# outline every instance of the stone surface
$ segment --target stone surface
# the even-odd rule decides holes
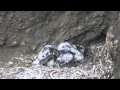
[[[72,41],[70,42],[81,44],[89,42],[91,40],[96,38],[108,25],[108,21],[104,21],[105,18],[106,20],[107,14],[109,12],[102,12],[98,11],[94,12],[82,11],[83,12],[75,11],[62,12],[58,11],[27,11],[29,12],[23,11],[18,11],[14,12],[11,11],[4,13],[4,21],[0,26],[2,32],[5,33],[7,40],[5,41],[8,46],[14,46],[14,44],[12,45],[12,41],[17,41],[18,45],[20,43],[19,40],[26,43],[26,47],[28,44],[31,48],[34,44],[34,47],[30,49],[35,50],[36,46],[38,46],[41,44],[46,43],[53,44],[51,43],[57,44],[65,40],[68,41]],[[80,41],[82,42],[75,42],[77,41],[81,40]],[[0,13],[3,13],[2,10]],[[85,35],[85,37],[82,36]],[[19,38],[19,39],[17,38],[18,36]],[[77,39],[79,40],[76,40]]]

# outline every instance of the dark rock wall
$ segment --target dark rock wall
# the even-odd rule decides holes
[[[111,17],[111,21],[107,32],[106,39],[106,43],[109,47],[109,52],[112,57],[112,59],[114,63],[114,72],[115,78],[120,78],[120,27],[119,29],[120,25],[120,12],[112,12],[114,11],[110,12],[109,16]]]
[[[73,43],[84,44],[90,41],[91,40],[96,38],[102,34],[100,33],[106,29],[104,28],[107,28],[109,24],[109,20],[106,21],[107,13],[108,12],[100,11],[35,11],[12,11],[6,12],[0,12],[0,20],[0,46],[4,46],[5,45],[11,47],[15,46],[19,46],[23,45],[30,46],[32,50],[33,50],[39,46],[44,43],[51,43],[56,44],[62,41],[70,41]],[[35,48],[32,49],[32,46],[33,47]]]

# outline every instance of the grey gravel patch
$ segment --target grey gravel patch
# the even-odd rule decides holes
[[[83,66],[84,65],[77,66],[79,67],[74,67],[68,68],[66,67],[61,69],[61,68],[48,67],[40,65],[35,65],[28,67],[18,67],[10,68],[4,69],[6,68],[0,68],[0,78],[3,79],[93,79],[95,78],[100,79],[104,79],[109,78],[110,74],[112,74],[113,69],[112,65],[113,66],[112,62],[108,60],[107,62],[111,63],[110,64],[109,68],[108,66],[103,66],[103,65],[100,60],[99,64],[94,65],[91,63],[87,64]],[[110,73],[107,76],[106,75],[105,77],[106,73]]]

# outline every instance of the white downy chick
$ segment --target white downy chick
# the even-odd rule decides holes
[[[67,54],[61,54],[57,59],[58,62],[64,64],[66,64],[73,60],[73,55],[69,53],[65,53]]]
[[[48,56],[52,55],[52,51],[50,51],[50,47],[51,48],[53,47],[50,45],[46,45],[39,53],[38,57],[34,62],[33,60],[33,64],[40,64],[38,63],[43,62],[45,62],[41,60],[45,60]],[[46,62],[48,61],[44,61]]]
[[[75,48],[71,48],[71,53],[72,51],[75,55],[74,54],[74,59],[77,61],[82,61],[84,59],[84,55],[76,49]]]
[[[50,47],[51,48],[53,47],[50,45],[46,45],[39,53],[38,58],[39,60],[43,60],[44,59],[48,56],[52,54],[50,51]]]
[[[75,45],[71,45],[71,44],[67,42],[62,42],[64,43],[60,43],[58,47],[58,50],[61,51],[70,52],[74,54],[74,59],[77,61],[82,61],[84,58],[84,54],[83,56],[84,51],[84,47],[82,46],[78,46],[76,47]],[[64,57],[65,58],[65,57],[68,58],[68,57],[65,53],[65,56],[63,53],[62,58]],[[66,60],[67,59],[62,59],[62,60]],[[68,61],[69,61],[69,60],[68,59]]]
[[[84,47],[83,46],[79,46],[71,45],[71,44],[67,42],[64,42],[59,44],[57,50],[55,46],[47,45],[40,51],[38,57],[33,63],[34,64],[40,64],[38,63],[43,64],[47,64],[47,66],[51,66],[50,67],[54,65],[55,62],[54,59],[58,62],[59,62],[59,65],[65,65],[70,63],[68,62],[72,62],[70,61],[75,60],[81,62],[84,60],[84,54],[83,56],[84,51]]]
[[[80,46],[79,45],[79,49],[78,51],[78,47],[74,46],[76,45],[71,45],[71,44],[67,42],[62,42],[64,43],[60,43],[58,47],[59,52],[60,50],[64,51],[68,51],[74,53],[74,57],[76,61],[82,61],[84,58],[84,54],[83,56],[84,51],[84,47]]]
[[[66,51],[70,51],[71,47],[71,45],[67,42],[62,42],[64,43],[60,43],[58,46],[58,50],[60,51],[62,50]]]
[[[47,61],[47,66],[52,67],[53,67],[54,64],[54,60],[53,59],[51,60],[48,62]]]

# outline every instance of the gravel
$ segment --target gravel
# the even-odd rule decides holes
[[[109,79],[114,78],[113,73],[113,66],[114,66],[111,58],[110,57],[108,52],[109,52],[106,45],[98,46],[93,46],[93,45],[90,47],[91,49],[94,57],[92,61],[89,61],[84,64],[80,64],[76,67],[69,67],[71,68],[66,67],[62,68],[56,67],[52,67],[40,65],[32,65],[31,63],[31,66],[25,67],[17,67],[19,66],[4,68],[0,68],[0,79]],[[10,63],[11,65],[11,62]]]

